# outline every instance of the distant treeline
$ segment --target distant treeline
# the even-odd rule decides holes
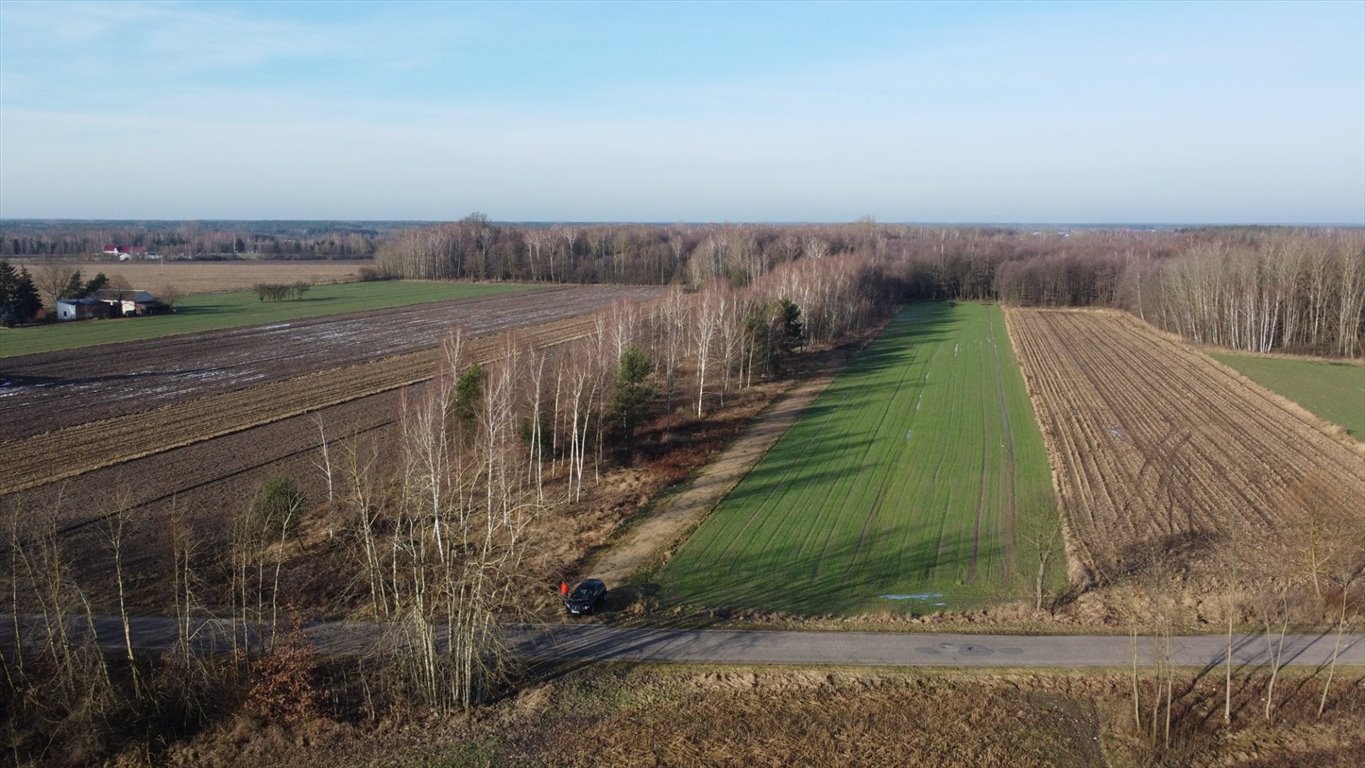
[[[1365,325],[1365,231],[1357,229],[1313,229],[1234,227],[1155,231],[1118,229],[1025,231],[1005,228],[884,225],[869,220],[837,225],[496,225],[477,213],[460,221],[396,233],[381,244],[375,261],[378,272],[403,278],[685,284],[696,288],[718,278],[742,288],[784,263],[841,256],[863,259],[907,299],[984,299],[1031,306],[1103,306],[1123,308],[1158,326],[1199,342],[1255,351],[1285,351],[1353,357],[1361,355]]]
[[[532,282],[682,284],[695,288],[719,279],[741,289],[785,263],[839,257],[862,259],[904,298],[983,299],[1038,306],[1106,306],[1122,308],[1195,341],[1255,351],[1283,351],[1353,357],[1361,356],[1365,302],[1365,229],[1222,227],[1179,229],[1044,229],[886,225],[869,219],[847,224],[807,225],[729,224],[497,224],[477,212],[457,222],[430,224],[410,222],[0,222],[0,256],[89,255],[111,244],[176,257],[375,258],[368,278],[511,280]]]
[[[373,257],[381,239],[403,229],[423,226],[419,223],[370,222],[202,222],[60,221],[8,220],[0,223],[0,257],[87,256],[100,253],[108,246],[116,246],[123,250],[137,249],[171,258],[249,256],[288,259],[364,259]]]

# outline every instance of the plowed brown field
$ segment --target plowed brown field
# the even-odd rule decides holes
[[[1210,562],[1226,542],[1236,542],[1236,557],[1250,567],[1301,569],[1293,552],[1302,544],[1305,521],[1323,511],[1354,511],[1355,534],[1360,531],[1358,510],[1365,496],[1365,459],[1328,433],[1307,414],[1285,407],[1279,399],[1184,344],[1162,335],[1129,315],[1113,312],[1012,309],[1006,312],[1010,331],[1049,449],[1061,501],[1069,528],[1071,553],[1090,581],[1107,582],[1155,562]]]
[[[7,442],[74,425],[141,412],[192,399],[434,348],[451,326],[458,324],[472,336],[551,322],[601,309],[615,299],[650,296],[653,289],[621,286],[553,287],[525,293],[411,306],[14,357],[0,359],[0,441]]]
[[[601,286],[563,289],[386,312],[313,320],[291,330],[266,326],[6,360],[0,410],[0,495],[32,504],[60,506],[64,526],[97,518],[117,492],[121,504],[141,505],[212,487],[220,494],[223,480],[262,476],[313,452],[322,442],[312,413],[321,415],[331,440],[383,428],[397,418],[398,391],[433,375],[437,340],[455,323],[476,337],[470,353],[485,361],[501,355],[501,331],[516,328],[536,348],[555,345],[586,334],[592,326],[591,313],[617,299],[646,297],[652,289]],[[209,507],[213,497],[198,495]]]

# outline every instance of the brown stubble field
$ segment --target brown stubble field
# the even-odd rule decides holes
[[[1315,539],[1347,560],[1365,539],[1359,505],[1365,497],[1365,461],[1349,438],[1332,434],[1321,423],[1191,348],[1122,313],[1103,311],[1009,309],[1009,328],[1048,447],[1065,519],[1074,581],[1107,586],[1156,572],[1181,583],[1194,579],[1193,591],[1216,584],[1254,588],[1267,580],[1304,581],[1308,547]]]
[[[250,289],[257,283],[283,283],[306,282],[312,284],[349,282],[357,280],[360,268],[373,266],[372,260],[301,260],[165,261],[48,261],[28,259],[17,259],[13,262],[35,272],[50,263],[57,263],[63,268],[76,268],[88,280],[101,272],[112,280],[122,278],[133,288],[164,294],[168,287],[181,295]]]

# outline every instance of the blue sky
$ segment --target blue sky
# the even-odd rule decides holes
[[[1365,223],[1365,3],[632,4],[94,3],[0,1],[0,217],[454,219],[478,210],[497,220],[656,221],[847,221],[869,214],[882,221],[973,222]]]

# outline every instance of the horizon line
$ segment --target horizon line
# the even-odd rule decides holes
[[[1050,228],[1073,227],[1100,228],[1163,228],[1270,227],[1299,228],[1365,228],[1365,222],[1300,222],[1166,221],[996,221],[988,220],[934,221],[899,221],[872,219],[836,220],[717,220],[536,219],[489,219],[488,223],[496,225],[548,226],[557,225],[602,226],[756,225],[761,226],[826,226],[868,223],[891,226],[950,227],[1036,227]],[[221,218],[207,217],[185,218],[108,218],[13,216],[0,218],[0,225],[11,223],[107,223],[125,224],[178,223],[325,223],[429,225],[455,223],[464,219],[306,218]]]

